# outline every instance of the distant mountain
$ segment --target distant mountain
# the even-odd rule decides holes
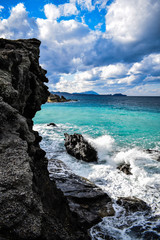
[[[95,95],[99,95],[97,92],[93,91],[84,91],[86,92],[74,93],[72,94],[84,94]]]
[[[128,96],[120,93],[115,93],[117,94],[113,94],[113,96]]]
[[[57,92],[51,91],[52,94],[63,95],[73,95],[71,93],[65,92]]]
[[[65,94],[63,95],[70,95],[81,94],[85,94],[96,95],[100,95],[94,91],[89,91],[77,93],[73,93],[63,92],[55,92],[51,91],[51,93],[61,95]]]

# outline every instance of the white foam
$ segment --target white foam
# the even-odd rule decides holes
[[[55,158],[64,161],[71,169],[74,173],[87,178],[98,185],[114,199],[121,197],[128,197],[135,196],[147,202],[152,208],[153,213],[160,214],[160,162],[156,161],[153,154],[146,153],[143,149],[137,148],[122,148],[116,144],[114,138],[109,135],[105,135],[95,138],[91,137],[88,135],[84,134],[84,137],[97,149],[99,160],[97,164],[93,163],[87,163],[78,160],[67,154],[64,145],[64,132],[73,133],[78,131],[79,132],[83,131],[85,134],[85,128],[81,129],[76,126],[73,126],[69,124],[58,124],[57,128],[52,127],[45,124],[34,125],[34,129],[38,131],[43,138],[41,146],[47,153],[48,158]],[[131,239],[123,230],[118,230],[118,225],[115,224],[118,219],[108,218],[103,220],[102,224],[100,226],[102,230],[107,228],[107,226],[115,232],[119,231],[120,239],[126,240]],[[122,163],[130,164],[132,175],[127,175],[117,169],[117,166]],[[133,215],[129,222],[140,221],[141,217]],[[126,217],[122,217],[120,221],[127,221]],[[93,238],[94,239],[102,239],[100,238]]]

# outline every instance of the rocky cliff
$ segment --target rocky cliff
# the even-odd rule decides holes
[[[79,215],[76,211],[76,206],[83,213],[84,203],[84,193],[81,200],[78,192],[74,191],[73,196],[69,197],[66,192],[66,187],[64,193],[61,179],[56,183],[55,179],[50,180],[47,168],[48,161],[45,157],[45,152],[38,146],[42,138],[32,128],[33,124],[32,119],[36,113],[47,100],[49,93],[44,83],[48,81],[45,76],[46,71],[41,68],[39,64],[39,50],[40,42],[35,39],[15,41],[0,39],[0,165],[1,169],[0,190],[0,239],[44,239],[48,240],[52,239],[57,240],[61,239],[70,240],[91,239],[87,233],[87,229],[100,220],[98,217],[95,221],[91,221],[87,224],[80,224],[85,222],[84,215],[87,217],[87,211],[95,214],[94,210],[91,205],[89,209],[85,210],[85,214]],[[111,201],[109,197],[101,192],[104,204]],[[96,191],[100,191],[95,188],[93,192],[94,198],[91,199],[92,205],[96,197]],[[92,186],[87,183],[86,188],[91,190]],[[91,193],[87,195],[87,201],[90,201]],[[78,198],[79,202],[75,204]]]

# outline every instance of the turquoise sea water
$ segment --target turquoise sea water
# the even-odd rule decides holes
[[[98,185],[105,191],[115,200],[119,197],[137,197],[147,202],[152,209],[151,217],[155,220],[150,221],[143,213],[133,214],[127,217],[115,203],[116,217],[104,218],[102,222],[91,229],[92,240],[103,240],[107,234],[118,240],[151,239],[160,239],[160,234],[153,229],[160,224],[160,164],[157,160],[159,153],[147,154],[146,149],[152,149],[160,151],[160,97],[119,97],[103,96],[81,95],[66,95],[67,98],[78,99],[78,102],[56,103],[47,103],[42,106],[42,110],[37,113],[34,119],[35,124],[34,128],[42,135],[43,139],[40,146],[45,150],[49,159],[54,158],[64,161],[76,174],[86,177]],[[71,134],[76,132],[81,134],[97,149],[99,158],[98,163],[86,163],[77,160],[66,153],[64,146],[64,132]],[[117,166],[121,163],[130,163],[132,175],[127,175],[117,170]],[[138,235],[132,230],[133,226],[142,226],[144,230]],[[48,126],[46,125],[51,122],[57,123],[57,127]],[[151,238],[146,237],[147,231],[150,231]],[[50,161],[48,167],[49,170],[53,163]]]
[[[140,146],[144,148],[158,148],[160,145],[160,98],[148,97],[123,97],[87,96],[80,96],[76,95],[71,98],[81,99],[77,102],[61,103],[49,103],[42,106],[42,111],[38,112],[35,119],[35,124],[43,124],[51,122],[62,124],[66,124],[66,123],[77,126],[77,129],[72,129],[80,133],[84,132],[92,137],[96,137],[108,134],[112,136],[118,144],[122,145]]]

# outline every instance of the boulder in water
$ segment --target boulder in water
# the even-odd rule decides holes
[[[130,164],[126,164],[124,163],[120,165],[116,168],[123,172],[127,175],[132,175],[131,171]]]
[[[150,209],[150,207],[142,200],[135,197],[120,197],[119,199],[118,197],[117,204],[122,206],[126,209],[127,213],[130,212],[145,211],[149,211]]]
[[[155,157],[157,161],[160,161],[160,151],[158,150],[151,149],[147,149],[146,152],[150,154],[154,154]]]
[[[65,146],[68,153],[76,158],[80,160],[83,160],[87,162],[96,162],[98,159],[97,152],[84,138],[81,134],[76,134],[70,135],[66,133],[65,134]]]
[[[54,123],[50,123],[46,125],[49,126],[57,127],[58,126]]]
[[[67,99],[63,96],[60,97],[59,95],[50,93],[50,94],[47,101],[48,103],[61,102],[68,102],[72,100],[68,99]]]
[[[69,204],[70,209],[76,222],[81,225],[81,227],[89,228],[100,221],[102,217],[111,216],[115,214],[112,204],[111,198],[98,187],[87,179],[76,175],[73,173],[71,171],[63,162],[59,160],[51,159],[49,163],[49,167],[50,179],[55,181],[57,188],[61,190],[64,196]]]

